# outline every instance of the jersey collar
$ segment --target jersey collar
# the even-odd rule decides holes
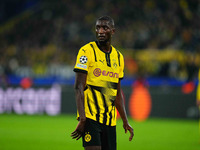
[[[95,41],[96,44],[99,49],[103,52],[107,54],[111,54],[112,50],[112,45],[111,48],[110,52],[106,52],[101,49],[97,41]]]

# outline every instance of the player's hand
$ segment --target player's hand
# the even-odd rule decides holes
[[[125,131],[126,134],[128,130],[130,133],[129,141],[131,141],[133,138],[134,134],[134,130],[133,129],[129,124],[130,123],[125,123],[124,122],[123,127]]]
[[[87,121],[79,121],[79,122],[75,130],[75,132],[74,130],[71,134],[72,139],[74,139],[79,140],[81,137],[84,131],[85,126],[85,122]]]

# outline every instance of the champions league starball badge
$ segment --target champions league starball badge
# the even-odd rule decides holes
[[[80,62],[80,63],[84,64],[87,63],[87,57],[85,56],[81,56],[79,60]]]

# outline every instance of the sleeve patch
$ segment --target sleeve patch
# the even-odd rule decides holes
[[[75,66],[77,67],[85,69],[87,69],[87,65],[79,64],[79,63]]]
[[[86,56],[81,56],[79,60],[81,64],[83,64],[87,63],[87,59],[88,60]]]

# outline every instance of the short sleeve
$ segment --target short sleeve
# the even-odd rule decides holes
[[[83,47],[79,50],[76,60],[76,63],[74,68],[74,72],[78,72],[87,73],[88,71],[88,69],[90,65],[91,57],[89,49],[87,49]]]

